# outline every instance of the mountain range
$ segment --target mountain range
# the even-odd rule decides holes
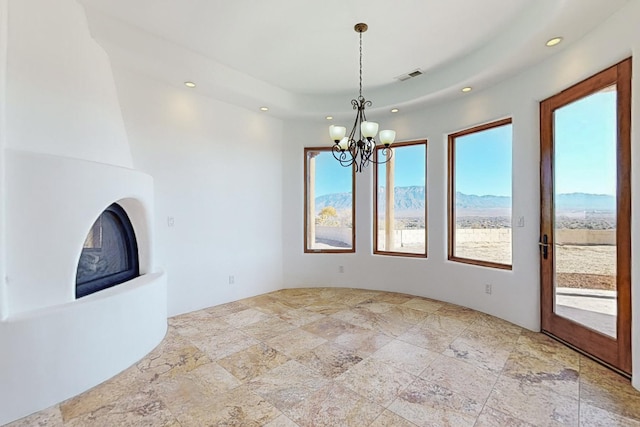
[[[603,211],[607,212],[616,210],[616,200],[615,196],[599,194],[579,193],[567,193],[556,195],[556,211],[561,212],[596,211]],[[475,195],[456,192],[456,209],[465,210],[482,210],[486,209],[499,210],[509,209],[511,205],[511,197],[507,196],[485,195]],[[396,187],[394,191],[395,199],[394,204],[396,212],[423,210],[425,205],[425,186],[408,186],[406,187]],[[320,211],[323,207],[332,206],[338,210],[350,209],[352,201],[351,193],[335,193],[316,197],[316,210]],[[380,197],[381,207],[384,206],[384,197]],[[384,196],[383,188],[379,196]]]

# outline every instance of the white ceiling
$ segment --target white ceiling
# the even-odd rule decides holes
[[[197,91],[251,109],[269,105],[272,114],[283,117],[336,115],[351,110],[350,99],[358,95],[358,35],[352,28],[357,22],[367,22],[369,29],[363,36],[364,74],[364,94],[378,109],[394,107],[409,108],[448,97],[461,96],[459,89],[468,84],[478,90],[547,57],[580,38],[625,4],[626,0],[397,0],[166,0],[79,0],[86,8],[93,35],[105,48],[113,59],[175,86],[189,79],[198,83]],[[426,74],[400,83],[395,77],[420,67]],[[544,47],[545,40],[558,35],[566,40],[556,48]]]

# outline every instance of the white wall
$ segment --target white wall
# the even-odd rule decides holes
[[[640,31],[640,1],[631,3],[586,37],[556,54],[546,61],[492,88],[467,95],[461,94],[459,100],[420,111],[375,117],[382,125],[396,129],[400,140],[428,139],[428,222],[429,226],[428,259],[405,259],[372,255],[372,181],[371,168],[357,177],[356,212],[357,254],[303,254],[303,146],[308,145],[329,144],[326,120],[320,117],[314,121],[291,121],[285,123],[284,177],[283,182],[284,206],[284,283],[286,287],[322,285],[348,286],[406,292],[430,297],[466,306],[495,315],[532,330],[540,330],[539,259],[537,244],[539,227],[539,101],[635,53],[634,63],[633,167],[633,247],[636,253],[640,248],[640,229],[636,226],[640,220],[640,138],[638,112],[640,108]],[[447,134],[504,117],[513,117],[513,217],[525,216],[525,227],[513,229],[513,271],[506,271],[461,264],[447,261],[446,216]],[[633,364],[640,368],[640,264],[633,263]],[[493,295],[484,294],[484,283],[493,283]],[[640,388],[640,375],[634,375],[634,387]],[[344,265],[344,274],[338,273],[338,265]]]
[[[7,65],[8,31],[8,0],[0,0],[0,321],[6,317],[8,312],[8,307],[6,295],[6,286],[4,269],[6,244],[5,233],[5,160],[4,150],[6,145],[6,69]]]
[[[282,189],[282,122],[258,111],[252,112],[198,95],[198,89],[185,88],[179,80],[176,86],[169,86],[132,71],[127,66],[114,60],[113,65],[122,109],[136,167],[154,177],[156,192],[156,216],[157,260],[168,272],[169,315],[173,315],[282,288]],[[174,218],[174,227],[168,227],[168,217]],[[229,284],[229,275],[235,276],[235,284]]]
[[[6,99],[7,105],[6,147],[88,160],[128,167],[132,165],[127,139],[116,95],[108,57],[90,36],[83,8],[73,0],[51,1],[33,0],[9,0],[8,34],[9,38]]]

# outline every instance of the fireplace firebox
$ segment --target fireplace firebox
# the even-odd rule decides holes
[[[80,298],[127,281],[139,276],[138,249],[133,227],[127,214],[121,206],[114,203],[104,210],[92,226],[85,240],[78,265],[76,276],[76,298]]]

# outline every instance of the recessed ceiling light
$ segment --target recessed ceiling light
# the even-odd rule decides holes
[[[195,82],[188,81],[184,82],[184,84],[186,87],[192,88],[195,88],[196,86]]]
[[[267,111],[270,109],[267,107],[263,107],[265,106],[259,108],[261,109],[259,110],[263,111]]]
[[[333,116],[326,116],[326,118],[325,116],[326,120],[332,120],[333,118]]]
[[[472,87],[467,86],[467,87],[462,88],[461,91],[466,93],[472,91]]]
[[[399,112],[399,109],[398,108],[394,108],[390,110],[392,112],[390,113],[395,113]]]
[[[546,46],[551,47],[556,45],[560,43],[563,39],[562,37],[556,37],[551,39],[546,42]]]

